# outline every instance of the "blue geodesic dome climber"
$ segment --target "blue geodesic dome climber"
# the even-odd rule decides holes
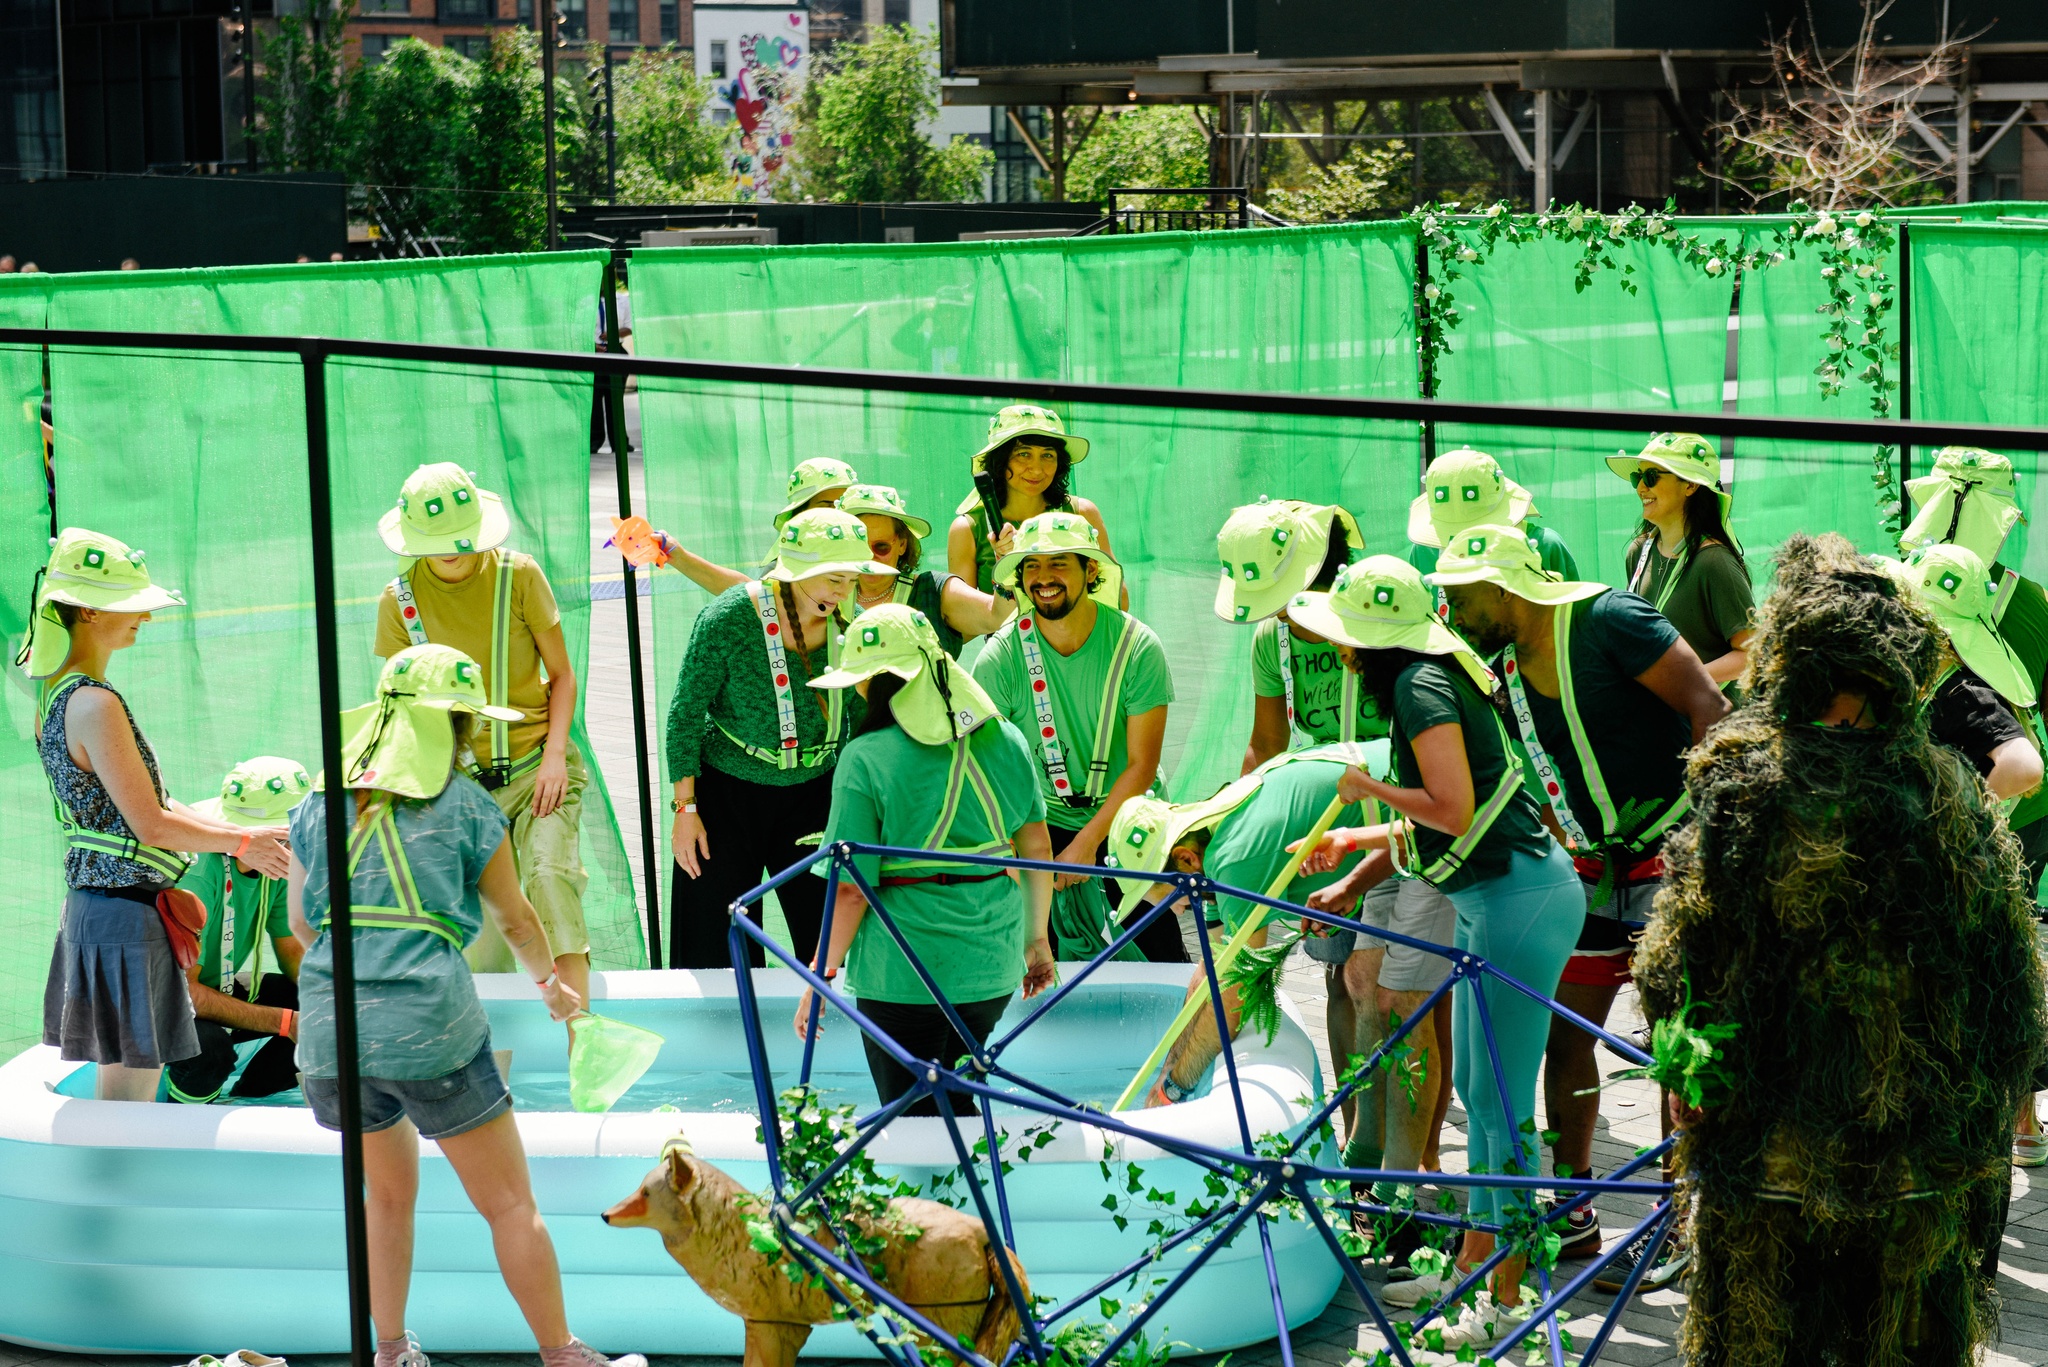
[[[1168,1353],[1175,1302],[1216,1255],[1250,1232],[1256,1235],[1281,1362],[1294,1367],[1290,1328],[1322,1310],[1330,1286],[1312,1306],[1290,1305],[1275,1233],[1290,1224],[1310,1230],[1387,1341],[1367,1365],[1451,1361],[1441,1339],[1447,1321],[1502,1261],[1526,1254],[1540,1293],[1476,1357],[1498,1361],[1519,1350],[1535,1362],[1598,1361],[1639,1280],[1671,1232],[1676,1197],[1656,1168],[1675,1139],[1648,1147],[1606,1177],[1540,1177],[1534,1172],[1535,1124],[1510,1105],[1484,984],[1522,993],[1642,1066],[1652,1062],[1644,1052],[1464,950],[1430,943],[1190,874],[1158,873],[1171,892],[1059,985],[1028,1004],[1021,1020],[992,1034],[978,1056],[951,1061],[910,1055],[844,995],[743,914],[745,908],[822,863],[827,886],[821,943],[829,943],[838,886],[850,880],[962,1039],[974,1038],[853,858],[871,856],[1109,877],[1115,870],[837,842],[757,887],[734,904],[729,940],[772,1194],[769,1214],[787,1255],[822,1284],[888,1362],[923,1367],[918,1335],[972,1367],[1004,1367],[1017,1358],[1045,1367],[1152,1367]],[[1156,1124],[1160,1112],[1120,1112],[1064,1095],[1020,1070],[1005,1056],[1160,916],[1193,914],[1226,895],[1324,927],[1368,934],[1448,959],[1451,974],[1378,1047],[1305,1105],[1305,1120],[1282,1129],[1255,1134],[1237,1056],[1251,1027],[1221,1053],[1210,1093],[1224,1092],[1234,1113],[1234,1137],[1220,1144],[1193,1140]],[[1141,1197],[1155,1212],[1144,1251],[1109,1275],[1063,1298],[1027,1298],[1006,1260],[996,1259],[1013,1303],[1030,1308],[1005,1362],[992,1364],[908,1305],[851,1254],[844,1210],[831,1207],[849,1169],[874,1167],[866,1151],[888,1125],[926,1096],[935,1102],[956,1170],[942,1189],[970,1200],[992,1243],[1017,1248],[1010,1178],[1058,1126],[1089,1127],[1103,1136],[1104,1232],[1125,1230]],[[1458,1009],[1474,1011],[1510,1124],[1529,1137],[1529,1173],[1461,1173],[1347,1168],[1338,1161],[1330,1119],[1402,1050],[1407,1035],[1462,983]],[[811,1095],[818,1031],[806,1036],[792,1091],[779,1087],[769,1059],[759,996],[747,971],[749,939],[814,990],[811,1025],[837,1011],[918,1079],[911,1092],[842,1123],[823,1152],[813,1139],[794,1155],[788,1101]],[[1410,1322],[1396,1325],[1358,1267],[1366,1245],[1352,1230],[1355,1215],[1364,1223],[1414,1220],[1448,1241],[1469,1230],[1496,1235],[1494,1253]],[[1647,1197],[1650,1213],[1568,1280],[1553,1278],[1555,1227],[1600,1193]],[[1456,1208],[1431,1211],[1369,1199],[1375,1183],[1471,1190],[1486,1187],[1530,1193],[1527,1213],[1500,1223],[1474,1219]],[[1649,1241],[1589,1342],[1575,1348],[1562,1328],[1568,1303],[1623,1253]],[[1155,1189],[1136,1166],[1111,1159],[1112,1139],[1139,1142],[1199,1172],[1203,1194],[1192,1201]],[[1247,980],[1198,935],[1200,978],[1219,1037],[1229,1041],[1224,992]],[[998,1107],[1024,1115],[1021,1130],[999,1124]],[[1561,1197],[1548,1211],[1534,1199],[1540,1190]]]

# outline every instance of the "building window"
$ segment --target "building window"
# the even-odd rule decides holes
[[[884,0],[883,9],[883,22],[887,25],[906,25],[910,23],[910,0]]]
[[[377,33],[363,35],[361,39],[361,62],[366,65],[373,65],[381,63],[392,46],[401,40],[401,35]]]
[[[614,44],[638,44],[640,40],[640,11],[639,0],[608,0],[608,23],[609,41]]]
[[[493,8],[489,0],[439,0],[439,18],[441,23],[461,23],[468,24],[485,22],[492,16]]]
[[[558,37],[566,42],[579,43],[586,41],[589,36],[588,13],[588,0],[558,0]]]
[[[660,42],[666,44],[679,42],[679,7],[678,0],[661,0],[659,7]]]
[[[724,79],[727,75],[727,42],[723,40],[714,40],[709,43],[709,74],[715,79]]]
[[[363,15],[380,14],[410,14],[410,0],[359,0],[358,13]]]
[[[486,35],[449,35],[444,44],[451,50],[466,58],[479,61],[488,55],[490,38]]]

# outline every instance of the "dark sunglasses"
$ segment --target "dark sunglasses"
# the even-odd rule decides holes
[[[1629,479],[1632,486],[1648,489],[1655,489],[1660,480],[1670,472],[1659,469],[1639,470],[1629,472]]]

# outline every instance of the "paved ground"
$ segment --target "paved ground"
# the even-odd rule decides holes
[[[1985,1360],[1986,1367],[2027,1367],[2048,1362],[2048,1182],[2032,1183],[2019,1172],[1999,1282],[2005,1308],[2003,1341]],[[599,601],[594,613],[590,690],[593,744],[621,810],[629,857],[638,865],[639,819],[633,809],[633,777],[622,601]],[[1638,1297],[1628,1309],[1601,1360],[1633,1367],[1676,1363],[1673,1342],[1686,1305],[1681,1291],[1667,1290]],[[1321,1367],[1340,1367],[1383,1346],[1362,1306],[1344,1289],[1325,1313],[1292,1337],[1296,1361]],[[1605,1172],[1659,1136],[1654,1092],[1642,1083],[1620,1083],[1607,1091],[1595,1162]],[[1320,968],[1297,957],[1286,978],[1286,988],[1300,1006],[1329,1067],[1323,1025],[1324,995]],[[18,1349],[0,1342],[0,1367],[97,1367],[98,1358]],[[1587,1295],[1576,1300],[1568,1326],[1577,1344],[1589,1341],[1612,1302],[1606,1295]],[[528,1367],[536,1359],[525,1355],[447,1355],[435,1359],[441,1367]],[[615,484],[608,464],[593,477],[594,523],[607,531]],[[1463,1114],[1454,1106],[1442,1147],[1447,1170],[1464,1169]],[[1618,1199],[1601,1204],[1609,1233],[1640,1220],[1648,1205]],[[1277,1367],[1281,1360],[1277,1343],[1270,1342],[1231,1356],[1233,1367]],[[654,1367],[733,1367],[738,1360],[677,1358],[658,1358]],[[1632,995],[1625,993],[1615,1023],[1630,1028],[1637,1024]],[[346,1358],[295,1358],[300,1367],[345,1367]],[[241,1345],[199,1344],[193,1349],[222,1352]],[[1607,1072],[1620,1066],[1604,1058]]]

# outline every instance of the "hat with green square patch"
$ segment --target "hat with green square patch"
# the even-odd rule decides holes
[[[1089,441],[1068,433],[1060,416],[1051,409],[1032,404],[1018,404],[1004,407],[990,420],[984,445],[971,459],[972,472],[979,474],[985,469],[987,457],[1010,441],[1020,438],[1036,438],[1044,442],[1055,443],[1065,450],[1070,466],[1080,463],[1088,453]]]
[[[1915,549],[1902,562],[1886,560],[1886,566],[1936,619],[1961,662],[2008,702],[2022,708],[2035,706],[2038,690],[2021,661],[1998,631],[1994,613],[1998,587],[1981,557],[1965,546],[1935,543]]]
[[[794,515],[782,527],[775,545],[774,564],[760,576],[764,580],[792,583],[831,574],[896,575],[896,568],[870,559],[867,528],[857,517],[834,508],[815,508]]]
[[[70,635],[53,604],[121,613],[147,613],[185,604],[180,592],[152,583],[143,552],[102,533],[74,527],[65,529],[52,541],[50,559],[38,573],[30,622],[14,660],[30,678],[44,678],[57,671],[70,652]]]
[[[910,514],[899,491],[895,487],[873,484],[855,484],[848,488],[835,505],[840,510],[856,516],[876,516],[892,518],[902,523],[911,535],[921,540],[931,535],[931,523]]]
[[[1357,521],[1341,506],[1262,498],[1256,503],[1235,508],[1216,536],[1222,571],[1214,606],[1217,615],[1227,621],[1248,623],[1260,621],[1281,611],[1292,596],[1307,589],[1328,557],[1333,523],[1340,525],[1353,553],[1363,549]]]
[[[1090,595],[1100,603],[1114,607],[1119,603],[1122,574],[1120,565],[1102,548],[1098,531],[1082,514],[1066,511],[1050,511],[1027,519],[1015,532],[1011,552],[996,562],[992,582],[999,585],[1016,585],[1025,559],[1069,554],[1096,562],[1101,573]]]
[[[1488,582],[1528,601],[1550,605],[1592,598],[1607,590],[1607,584],[1565,580],[1543,567],[1539,553],[1524,529],[1515,526],[1481,525],[1464,529],[1441,551],[1435,571],[1425,577],[1426,582],[1440,587]]]
[[[773,522],[778,531],[795,515],[806,510],[822,494],[835,490],[843,491],[859,482],[859,477],[850,464],[837,458],[821,457],[802,461],[792,471],[787,484],[785,505],[774,515]]]
[[[483,553],[502,545],[509,535],[509,519],[498,496],[478,488],[471,473],[452,461],[420,465],[403,483],[397,505],[379,518],[378,530],[387,547],[397,554],[418,558]]]
[[[1698,434],[1679,432],[1655,433],[1638,455],[1630,456],[1624,450],[1605,459],[1612,472],[1625,479],[1647,464],[1668,472],[1687,482],[1714,488],[1718,498],[1724,527],[1732,533],[1732,493],[1720,488],[1721,469],[1719,457],[1713,444]]]
[[[233,825],[256,828],[284,825],[292,810],[313,788],[312,780],[304,766],[291,759],[274,756],[257,756],[237,764],[224,778],[219,795],[192,803],[192,810],[201,815]]]
[[[1491,694],[1495,681],[1474,649],[1436,617],[1434,599],[1418,571],[1406,561],[1390,555],[1374,555],[1344,568],[1329,593],[1300,593],[1286,607],[1290,620],[1312,633],[1357,649],[1406,649],[1425,654],[1452,656],[1484,694]]]
[[[999,714],[995,704],[982,687],[945,652],[928,617],[906,604],[884,603],[861,612],[846,628],[836,667],[812,680],[810,686],[819,689],[847,688],[885,672],[906,681],[888,704],[898,724],[913,740],[932,745],[947,744],[973,731]]]
[[[1193,831],[1212,828],[1252,798],[1263,784],[1263,771],[1238,778],[1206,800],[1176,805],[1147,795],[1130,798],[1119,807],[1103,847],[1102,864],[1143,876],[1119,878],[1124,890],[1119,916],[1127,915],[1167,867],[1172,848]]]
[[[1967,547],[1988,565],[1997,562],[2011,529],[2026,518],[2017,501],[2016,484],[2010,458],[1980,448],[1946,447],[1936,454],[1932,473],[1905,482],[1916,512],[1900,539],[1902,549],[1909,552],[1923,546],[1946,543]]]
[[[1423,476],[1423,492],[1411,503],[1407,533],[1409,541],[1422,546],[1441,547],[1458,531],[1477,524],[1519,524],[1536,514],[1531,493],[1505,476],[1495,458],[1469,447],[1438,455]]]
[[[451,646],[432,643],[402,649],[387,660],[377,683],[377,701],[343,713],[345,786],[351,789],[375,789],[422,800],[438,795],[448,785],[455,757],[452,725],[446,715],[459,710],[506,722],[520,721],[523,714],[511,708],[491,706],[486,700],[483,669],[471,656]]]

